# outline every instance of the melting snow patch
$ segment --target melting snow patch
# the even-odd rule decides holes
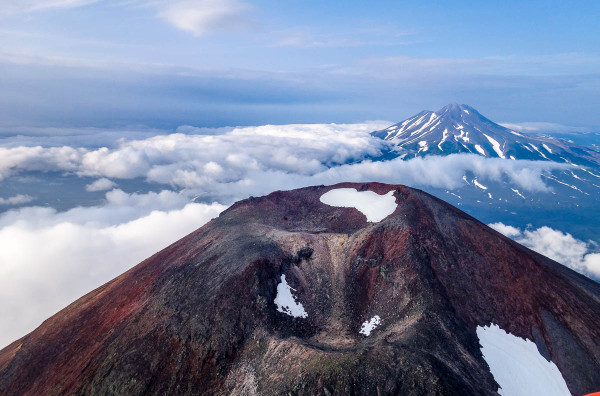
[[[532,341],[520,338],[506,332],[493,324],[489,327],[477,327],[476,331],[480,341],[482,353],[494,378],[501,388],[497,391],[501,395],[521,396],[532,395],[565,396],[570,394],[562,375],[555,364],[546,360],[538,351],[537,346]]]
[[[486,154],[482,147],[476,143],[475,148],[481,155],[486,156]]]
[[[542,144],[543,147],[551,154],[552,154],[552,151],[546,144]]]
[[[527,198],[521,194],[519,190],[511,188],[512,191],[514,192],[520,197],[524,199]]]
[[[359,333],[365,335],[365,336],[369,336],[372,331],[379,325],[380,325],[381,321],[380,317],[378,315],[374,315],[370,320],[366,321],[361,325],[361,330],[360,328]]]
[[[500,144],[496,140],[485,134],[484,135],[487,139],[492,145],[494,150],[500,158],[506,159],[504,154],[500,148]]]
[[[301,303],[297,302],[292,294],[292,290],[295,290],[288,285],[285,278],[285,275],[281,275],[281,281],[277,287],[277,295],[274,302],[277,306],[278,311],[294,317],[306,318],[308,315],[304,309]]]
[[[397,206],[395,197],[393,196],[394,190],[390,191],[384,195],[380,195],[372,191],[364,191],[360,192],[352,188],[341,188],[331,190],[321,196],[320,201],[325,204],[338,207],[354,207],[365,215],[368,222],[379,222],[394,212]]]
[[[473,182],[475,186],[484,190],[487,190],[487,187],[481,184],[476,180],[478,179],[474,179]]]

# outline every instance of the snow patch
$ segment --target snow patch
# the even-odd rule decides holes
[[[524,199],[526,198],[526,197],[522,195],[518,189],[514,189],[512,188],[510,189],[514,192],[520,197]]]
[[[548,159],[545,154],[540,151],[539,148],[538,148],[534,145],[530,143],[528,144],[543,157],[543,158]]]
[[[304,309],[301,303],[297,302],[295,298],[292,293],[292,290],[296,291],[288,285],[285,278],[285,275],[281,275],[281,282],[277,286],[277,295],[274,302],[277,306],[277,311],[284,313],[293,317],[299,317],[304,318],[309,317],[307,313]]]
[[[376,315],[369,320],[362,323],[361,328],[358,333],[365,335],[365,336],[369,336],[372,331],[378,326],[380,325],[381,321],[380,316]]]
[[[474,179],[473,182],[473,183],[475,186],[484,190],[488,190],[486,189],[489,188],[481,184],[476,180],[478,179]]]
[[[325,204],[338,207],[354,207],[366,216],[368,222],[378,222],[390,215],[395,211],[397,206],[395,197],[393,196],[394,190],[389,191],[386,195],[380,195],[372,191],[364,191],[360,192],[352,188],[342,188],[331,190],[321,196],[320,201]]]
[[[500,148],[500,144],[496,140],[485,134],[483,134],[488,140],[492,145],[494,150],[498,155],[501,158],[505,159],[505,155],[504,154]]]
[[[508,333],[493,324],[489,327],[477,327],[476,331],[480,341],[482,353],[494,378],[501,388],[497,391],[501,395],[519,396],[540,395],[555,396],[570,395],[565,380],[555,364],[546,360],[539,352],[535,343],[529,340],[518,337]]]
[[[486,156],[486,154],[482,147],[476,143],[475,148],[481,155]]]
[[[552,151],[546,144],[542,144],[543,147],[551,154],[552,154]]]

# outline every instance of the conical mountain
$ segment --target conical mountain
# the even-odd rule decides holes
[[[496,395],[500,387],[535,385],[545,394],[580,394],[600,390],[600,285],[515,243],[457,209],[421,191],[398,185],[348,183],[286,191],[238,202],[211,222],[67,307],[43,323],[39,328],[0,351],[0,395],[110,394],[245,395]],[[503,364],[508,356],[516,364]]]
[[[416,115],[383,130],[372,132],[374,136],[390,141],[405,149],[409,156],[421,156],[433,154],[444,155],[459,153],[471,153],[494,158],[538,160],[549,160],[566,163],[572,163],[589,166],[600,166],[600,153],[585,147],[580,147],[563,140],[539,136],[522,134],[499,125],[485,117],[472,107],[464,104],[452,103],[437,111],[422,111]]]

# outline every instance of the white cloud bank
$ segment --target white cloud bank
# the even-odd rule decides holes
[[[596,279],[600,279],[600,253],[593,253],[589,244],[575,238],[571,234],[558,231],[546,226],[533,230],[522,230],[518,228],[500,223],[493,223],[488,225],[501,233],[521,244],[560,263],[578,272]]]
[[[406,160],[396,159],[384,162],[367,159],[380,156],[388,143],[370,136],[369,132],[380,127],[381,123],[348,124],[268,125],[256,127],[238,127],[207,134],[205,129],[184,128],[187,133],[176,133],[135,140],[121,141],[113,146],[94,149],[66,146],[59,147],[23,146],[0,148],[0,180],[15,174],[30,171],[52,171],[72,173],[81,176],[111,179],[145,178],[149,182],[160,183],[226,202],[252,195],[259,195],[278,189],[287,189],[316,184],[330,184],[341,181],[376,181],[443,188],[454,188],[462,185],[462,175],[470,171],[480,180],[499,180],[507,178],[519,188],[528,191],[547,191],[542,175],[555,169],[562,169],[566,165],[545,161],[506,161],[474,155],[462,154],[443,157],[435,156]],[[104,180],[102,186],[109,186]]]
[[[25,208],[8,212],[0,216],[0,246],[7,247],[0,250],[0,348],[31,331],[44,320],[76,299],[120,274],[139,262],[191,232],[219,214],[226,207],[216,203],[212,204],[186,203],[187,199],[179,194],[167,191],[141,195],[124,193],[118,189],[107,193],[107,203],[103,206],[87,208],[76,208],[66,212],[58,213],[50,208]]]

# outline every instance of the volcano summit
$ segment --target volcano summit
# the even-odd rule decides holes
[[[600,390],[600,285],[514,242],[453,207],[421,191],[398,185],[344,183],[339,185],[311,187],[239,201],[211,222],[77,301],[43,323],[39,328],[0,351],[0,395],[100,394],[319,395],[464,395],[531,394],[582,394]]]

